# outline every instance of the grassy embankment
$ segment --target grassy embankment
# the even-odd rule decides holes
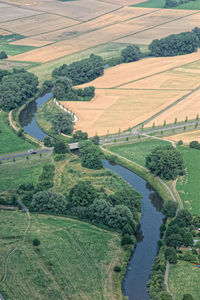
[[[170,265],[170,268],[168,282],[170,291],[173,293],[174,297],[175,300],[178,300],[182,299],[183,295],[186,294],[191,294],[194,300],[199,300],[200,296],[199,286],[200,278],[200,269],[196,267],[196,265],[192,263],[183,261],[177,261],[179,262],[175,265]]]
[[[55,134],[52,130],[52,125],[51,121],[54,117],[54,115],[59,113],[63,111],[54,103],[52,99],[47,102],[43,104],[37,112],[36,116],[36,120],[40,128],[49,135],[56,138],[57,139],[66,142],[70,142],[70,137],[65,136],[57,134]]]
[[[6,299],[18,299],[22,300],[29,299],[82,299],[121,299],[121,297],[116,289],[116,284],[119,288],[119,275],[114,274],[113,268],[115,264],[121,264],[125,254],[120,246],[120,237],[119,235],[76,220],[69,219],[50,216],[44,216],[35,214],[31,216],[31,227],[27,235],[26,241],[20,245],[16,252],[14,252],[10,258],[8,269],[8,275],[6,281],[0,287],[0,289]],[[2,275],[3,266],[7,253],[16,246],[17,243],[23,239],[24,231],[27,225],[27,219],[25,213],[0,211],[0,216],[2,223],[0,238],[0,274]],[[37,248],[32,245],[32,241],[36,238],[42,243]]]
[[[182,153],[184,161],[185,161],[186,169],[186,174],[178,180],[177,185],[177,189],[182,200],[184,207],[185,208],[189,210],[192,214],[196,214],[200,215],[200,204],[199,200],[200,188],[199,184],[200,164],[200,150],[193,149],[185,147],[178,147],[178,150]]]
[[[33,144],[17,136],[10,128],[8,124],[8,114],[0,111],[0,154],[13,152],[26,150],[32,148],[33,146]]]
[[[147,1],[136,4],[130,6],[138,7],[155,8],[164,8],[165,4],[165,0],[149,0],[151,1]],[[194,0],[196,1],[191,1],[187,3],[181,4],[175,7],[169,8],[172,9],[176,9],[195,10],[199,10],[200,8],[200,0]]]

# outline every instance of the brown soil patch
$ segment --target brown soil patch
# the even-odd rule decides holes
[[[31,10],[18,7],[16,7],[8,5],[2,6],[2,4],[1,3],[0,10],[0,22],[10,21],[15,19],[29,17],[31,16],[40,14],[41,12]]]
[[[143,91],[137,90],[112,90],[96,90],[96,97],[90,102],[77,102],[67,101],[60,102],[66,107],[73,111],[77,115],[79,119],[76,125],[76,129],[80,129],[87,132],[91,137],[97,133],[101,135],[107,134],[107,132],[112,133],[118,132],[119,129],[124,130],[136,125],[145,120],[179,98],[187,92],[179,91],[153,91],[147,90]]]

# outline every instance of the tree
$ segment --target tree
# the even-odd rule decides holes
[[[83,140],[87,140],[88,139],[88,135],[87,132],[83,132],[80,130],[76,131],[73,135],[73,142],[77,142]]]
[[[5,51],[1,51],[0,54],[0,59],[4,59],[8,58],[8,57]]]
[[[183,237],[183,242],[184,246],[189,247],[189,246],[193,246],[194,242],[193,237],[191,232],[185,232],[184,236]]]
[[[126,224],[122,229],[122,236],[126,235],[124,234],[129,234],[130,235],[134,234],[134,230],[133,229],[130,225],[131,224]]]
[[[47,212],[60,213],[58,214],[63,213],[66,211],[66,207],[67,203],[65,196],[59,193],[57,193],[50,191],[40,191],[33,195],[33,199],[31,205],[34,211],[43,212]]]
[[[165,179],[170,180],[170,179],[175,180],[178,176],[179,175],[183,175],[184,173],[184,166],[182,156],[180,152],[179,152],[171,146],[166,146],[162,147],[162,146],[154,149],[151,153],[151,154],[146,157],[146,167],[150,169],[152,173]]]
[[[174,221],[177,224],[181,227],[189,227],[187,226],[191,225],[192,221],[192,216],[189,211],[185,210],[187,209],[182,209],[181,211],[180,209]]]
[[[124,245],[122,246],[127,245],[134,245],[135,247],[136,243],[136,239],[134,235],[125,234],[122,238],[121,243],[121,245]]]
[[[107,201],[103,199],[95,199],[91,206],[89,208],[89,216],[91,220],[102,224],[107,224],[106,218],[109,213],[109,212],[111,208],[111,204]]]
[[[168,201],[164,203],[163,214],[165,214],[166,217],[171,217],[171,218],[175,216],[176,215],[176,211],[178,207],[177,203],[174,201],[168,200]]]
[[[166,259],[170,262],[168,263],[175,264],[177,263],[177,256],[175,248],[171,247],[169,247],[165,249],[165,255]]]
[[[163,291],[161,292],[154,297],[153,300],[173,300],[172,296],[166,291]]]
[[[56,143],[54,145],[54,152],[58,154],[63,154],[68,153],[70,152],[69,147],[69,145],[61,141],[56,141]]]
[[[191,141],[189,144],[190,149],[191,148],[198,149],[199,151],[200,147],[200,143],[197,141]]]
[[[92,141],[95,145],[99,145],[100,139],[98,135],[96,134],[95,136],[91,138]]]
[[[63,133],[66,134],[71,134],[73,131],[74,126],[73,122],[73,118],[71,114],[69,113],[64,112],[60,112],[60,113],[54,115],[54,118],[52,120],[52,130],[57,134]]]
[[[96,145],[90,140],[88,141],[84,141],[79,143],[79,150],[81,154],[82,166],[91,169],[100,169],[103,167],[102,162],[103,154],[100,148]]]
[[[54,85],[52,91],[53,97],[59,100],[64,100],[69,91],[71,91],[72,86],[72,82],[69,78],[65,77],[60,77],[55,80]]]
[[[127,63],[130,62],[136,61],[140,59],[141,57],[141,52],[138,46],[136,45],[130,45],[128,46],[124,49],[121,51],[121,54],[123,62]]]
[[[191,294],[184,294],[182,300],[193,300],[193,298]]]
[[[166,238],[166,242],[169,247],[179,248],[183,243],[183,240],[180,234],[172,234]]]
[[[130,222],[133,218],[132,214],[129,208],[124,205],[116,205],[116,206],[111,208],[109,214],[106,219],[107,219],[107,224],[111,227],[119,229],[122,229],[126,224]]]
[[[54,144],[54,142],[52,138],[48,136],[45,136],[43,142],[44,142],[44,146],[48,147],[52,147]]]
[[[71,203],[75,206],[83,206],[85,207],[90,206],[97,197],[98,195],[96,190],[92,185],[90,181],[79,181],[75,186],[71,188],[69,195],[69,199]]]

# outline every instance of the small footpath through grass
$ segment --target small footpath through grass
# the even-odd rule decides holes
[[[70,299],[78,300],[85,299],[121,299],[121,295],[118,294],[114,288],[113,283],[117,275],[113,270],[114,264],[120,264],[120,256],[123,260],[122,248],[120,246],[120,235],[107,231],[77,220],[48,216],[44,216],[35,214],[31,216],[31,227],[27,234],[26,240],[10,258],[8,272],[8,276],[5,282],[0,286],[0,290],[6,299],[34,300],[59,299],[59,300]],[[27,222],[25,213],[0,211],[0,217],[2,221],[2,226],[0,234],[0,275],[2,275],[2,265],[6,255],[6,251],[15,246],[20,239]],[[35,238],[39,239],[41,243],[38,247],[33,247],[32,242]]]
[[[183,295],[186,294],[191,294],[194,300],[199,300],[200,298],[200,291],[199,287],[200,277],[200,268],[199,268],[194,264],[189,262],[181,261],[177,261],[179,262],[175,265],[170,265],[168,282],[169,288],[174,297],[175,300],[179,300],[182,299]]]
[[[0,112],[0,154],[14,152],[26,150],[33,148],[33,144],[32,144],[21,138],[16,135],[10,128],[8,124],[8,122],[7,113],[3,112]]]
[[[200,169],[200,150],[193,149],[186,147],[178,147],[178,150],[182,153],[183,157],[186,167],[186,174],[182,177],[180,177],[177,183],[177,190],[183,202],[184,208],[189,210],[192,214],[196,214],[200,215],[200,203],[199,199],[200,191],[199,179]]]

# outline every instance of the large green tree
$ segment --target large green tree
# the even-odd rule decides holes
[[[136,45],[130,45],[128,46],[124,49],[121,51],[121,54],[123,62],[127,63],[130,62],[136,61],[140,59],[141,57],[141,53],[140,48]]]
[[[65,212],[67,203],[65,196],[59,193],[57,193],[50,191],[41,191],[35,194],[34,193],[33,199],[31,205],[33,210],[36,211],[40,212],[44,212],[63,213]]]
[[[170,180],[170,179],[175,180],[178,176],[179,175],[183,175],[184,173],[184,165],[181,153],[179,152],[171,146],[167,146],[163,147],[162,146],[154,149],[146,158],[146,164],[147,168],[149,168],[152,173],[165,179]]]
[[[79,149],[81,154],[82,166],[91,169],[100,169],[104,166],[102,166],[102,161],[103,155],[101,149],[90,140],[86,140],[79,143]]]
[[[70,113],[64,112],[59,112],[61,113],[56,114],[52,120],[52,128],[55,133],[58,134],[62,133],[67,134],[71,134],[73,131],[74,125],[73,121],[73,117]]]

